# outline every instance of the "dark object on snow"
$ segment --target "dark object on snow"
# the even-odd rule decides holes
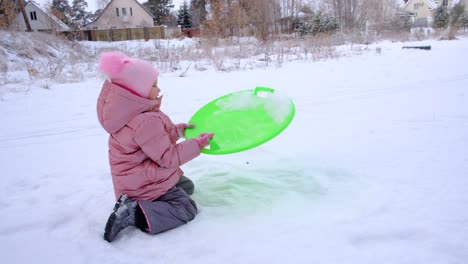
[[[431,50],[431,46],[403,46],[403,49],[420,49],[427,50]]]

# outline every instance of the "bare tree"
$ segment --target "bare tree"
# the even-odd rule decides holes
[[[190,6],[193,22],[196,27],[197,27],[204,24],[207,18],[207,1],[205,0],[191,0],[190,2]]]
[[[222,1],[220,0],[209,0],[209,3],[211,11],[211,19],[206,22],[206,26],[208,30],[212,35],[216,36],[220,36],[223,34],[222,15]]]
[[[229,10],[226,14],[226,18],[224,19],[224,23],[228,31],[228,34],[232,36],[240,36],[244,35],[242,30],[249,26],[249,17],[246,8],[245,4],[241,1],[236,1],[235,3],[229,2],[228,10]]]
[[[381,24],[377,27],[381,30],[386,21],[384,20],[396,15],[397,4],[396,0],[324,0],[326,8],[333,13],[342,31],[346,31],[365,30],[368,23]]]
[[[400,30],[400,23],[398,23],[399,18],[397,13],[398,9],[398,4],[396,0],[366,0],[367,8],[367,19],[373,30],[378,34],[379,34],[386,30]]]
[[[255,35],[264,39],[274,30],[276,21],[279,19],[280,15],[278,0],[258,0],[254,1],[244,0],[226,0],[222,2],[218,1],[222,6],[212,6],[212,18],[210,21],[212,27],[216,22],[219,27],[219,31],[224,36],[231,36],[235,35],[239,36],[244,35]]]
[[[212,34],[218,36],[242,36],[247,34],[254,35],[265,40],[270,34],[280,32],[279,28],[292,30],[298,20],[316,14],[330,14],[330,18],[338,23],[338,27],[341,31],[358,32],[365,31],[369,29],[373,30],[378,34],[393,28],[398,28],[398,17],[397,13],[399,0],[254,0],[207,0],[209,7],[209,16],[207,16],[206,30]]]
[[[302,0],[281,0],[281,2],[280,4],[282,8],[282,15],[283,17],[298,18],[300,11],[304,4],[304,1]]]
[[[209,7],[209,14],[204,24],[204,34],[218,37],[235,36],[239,36],[247,34],[255,34],[258,27],[265,23],[271,23],[272,26],[274,22],[265,17],[265,13],[272,10],[264,3],[278,1],[276,0],[258,0],[254,1],[244,0],[207,0]],[[258,7],[263,5],[263,9]]]
[[[252,3],[250,10],[250,21],[255,27],[257,36],[264,40],[267,38],[271,31],[271,26],[274,25],[277,19],[274,12],[275,8],[275,0],[258,0],[250,2]]]
[[[9,0],[11,1],[0,1],[0,28],[6,28],[10,27],[15,18],[16,18],[17,14],[15,1]]]

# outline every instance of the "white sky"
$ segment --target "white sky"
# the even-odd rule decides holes
[[[94,11],[97,9],[96,2],[98,1],[94,0],[89,0],[91,1],[87,1],[88,5],[88,10],[90,11]],[[51,2],[51,0],[35,0],[33,1],[37,3],[43,7],[44,7],[50,4]],[[184,0],[172,0],[174,5],[175,5],[174,9],[177,10],[179,5],[184,2],[182,1]],[[141,3],[147,2],[146,1],[146,0],[144,1],[137,1]],[[70,5],[72,4],[72,0],[69,0]]]

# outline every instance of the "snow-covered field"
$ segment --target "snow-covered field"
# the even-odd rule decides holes
[[[203,155],[182,167],[196,185],[195,197],[201,213],[189,224],[156,236],[149,236],[134,228],[127,229],[111,244],[102,239],[104,225],[115,202],[107,157],[107,135],[96,120],[96,100],[104,77],[96,73],[86,77],[85,81],[57,83],[43,80],[34,81],[22,92],[3,94],[0,104],[2,128],[0,132],[1,191],[0,198],[0,254],[2,263],[241,263],[400,263],[463,264],[468,260],[468,51],[468,38],[455,41],[426,41],[419,43],[380,43],[369,47],[369,51],[363,55],[316,62],[306,61],[289,62],[281,66],[230,72],[188,70],[182,79],[177,72],[162,73],[159,84],[164,94],[162,109],[176,122],[187,121],[196,110],[210,100],[227,93],[262,86],[275,88],[290,96],[296,105],[296,118],[281,135],[260,147],[237,154],[213,156]],[[432,45],[432,50],[402,50],[402,46],[413,44]]]

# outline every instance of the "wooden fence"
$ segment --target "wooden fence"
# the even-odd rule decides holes
[[[182,34],[180,30],[176,31],[172,30],[167,30],[167,28],[163,26],[156,26],[154,27],[125,28],[106,29],[84,30],[80,32],[83,39],[91,41],[118,41],[135,40],[142,39],[146,40],[153,39],[160,39],[177,37]]]

